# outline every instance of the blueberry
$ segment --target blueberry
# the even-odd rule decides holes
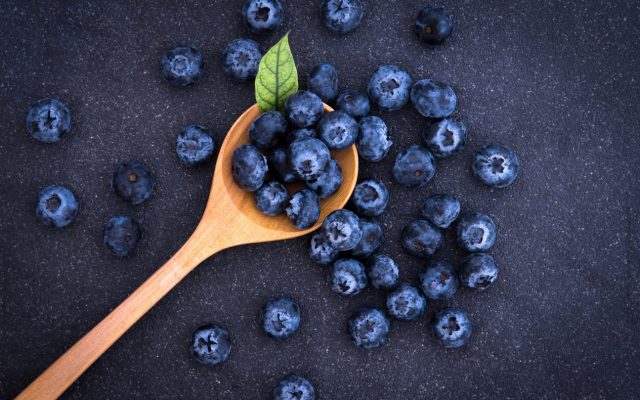
[[[58,141],[71,130],[71,114],[68,108],[57,99],[45,99],[39,101],[29,109],[26,119],[27,131],[36,140],[47,143],[53,143]]]
[[[436,172],[436,168],[433,157],[429,151],[421,146],[414,145],[409,147],[397,155],[395,161],[393,168],[393,174],[397,182],[404,186],[409,188],[422,187],[432,179]]]
[[[382,245],[384,240],[382,228],[378,223],[372,220],[361,218],[360,221],[360,228],[362,232],[362,237],[356,246],[351,251],[352,256],[360,258],[367,258],[377,251]]]
[[[255,78],[258,71],[260,61],[262,57],[262,52],[259,45],[251,39],[241,39],[232,40],[225,48],[222,53],[223,67],[223,71],[227,76],[240,81],[247,81]]]
[[[453,22],[451,17],[447,11],[443,8],[437,7],[426,6],[418,14],[415,25],[415,30],[418,37],[423,42],[433,45],[437,45],[441,44],[451,35],[453,28]]]
[[[447,194],[435,194],[426,198],[425,202],[423,203],[421,213],[423,218],[440,228],[448,228],[458,217],[460,213],[461,205],[459,201],[454,196]]]
[[[354,118],[348,114],[341,111],[335,111],[330,113],[325,113],[321,119],[318,125],[319,138],[326,144],[329,149],[334,150],[343,150],[354,144],[358,135],[358,125]]]
[[[339,257],[339,252],[333,248],[327,240],[323,232],[319,231],[312,235],[310,242],[310,247],[309,254],[312,261],[319,264],[323,265],[327,265],[332,263]]]
[[[306,378],[295,375],[290,375],[279,382],[278,386],[273,391],[273,400],[315,400],[315,390],[313,386]]]
[[[276,111],[262,113],[256,120],[254,120],[249,128],[249,135],[251,143],[260,149],[268,149],[273,147],[279,143],[283,138],[284,140],[287,130],[287,121],[281,113]]]
[[[495,282],[498,278],[500,271],[494,260],[490,255],[482,253],[470,254],[463,262],[460,273],[460,280],[464,286],[481,291],[485,290]]]
[[[455,269],[452,265],[446,262],[442,261],[431,260],[425,269],[420,274],[421,288],[427,297],[434,300],[449,300],[454,296],[460,286]]]
[[[457,103],[457,97],[453,89],[447,84],[429,79],[425,79],[417,82],[413,85],[410,95],[412,103],[418,112],[425,117],[432,118],[445,118],[452,114],[456,107]]]
[[[176,152],[180,161],[185,165],[189,167],[193,167],[199,165],[204,164],[212,158],[215,146],[215,142],[210,131],[202,127],[196,125],[192,125],[185,128],[178,136],[176,142]]]
[[[368,96],[363,92],[356,90],[344,90],[339,96],[336,101],[336,109],[347,113],[356,118],[360,118],[365,116],[369,113],[371,105]]]
[[[315,129],[309,128],[302,128],[291,131],[287,136],[287,140],[289,144],[290,143],[294,141],[299,139],[310,138],[317,138],[318,135]]]
[[[289,96],[285,102],[285,115],[287,119],[294,127],[301,128],[309,128],[316,124],[322,116],[324,109],[322,101],[315,93],[308,91],[299,91]]]
[[[403,284],[388,294],[386,304],[389,313],[394,319],[405,321],[412,321],[416,320],[424,314],[426,308],[427,302],[426,300],[417,288],[408,284]]]
[[[276,216],[284,213],[286,206],[289,204],[290,196],[287,190],[280,182],[274,181],[268,181],[261,188],[256,191],[256,204],[258,209],[263,213],[270,216]]]
[[[288,148],[287,155],[290,165],[295,175],[301,179],[306,180],[315,179],[325,172],[331,159],[330,152],[326,145],[318,139],[311,138],[297,140],[291,143]]]
[[[378,289],[390,290],[397,286],[399,278],[399,268],[393,259],[387,255],[383,254],[375,254],[367,261],[367,272],[369,279],[374,287]]]
[[[437,158],[446,158],[460,151],[463,147],[467,139],[467,128],[462,122],[450,119],[443,119],[429,125],[423,135],[423,140],[425,145]]]
[[[234,180],[242,189],[249,191],[256,191],[263,185],[268,169],[266,158],[262,155],[257,147],[249,144],[245,144],[238,147],[234,152],[232,159],[232,172]]]
[[[53,185],[45,188],[40,192],[36,208],[36,216],[42,223],[48,226],[52,226],[58,228],[62,228],[70,224],[76,217],[78,210],[78,204],[74,195],[69,189],[63,186]]]
[[[103,243],[113,254],[120,257],[124,257],[131,253],[136,247],[142,235],[139,225],[135,220],[128,216],[118,215],[120,216],[115,216],[108,220],[103,231]]]
[[[332,290],[336,293],[343,296],[354,296],[358,294],[366,287],[367,281],[366,273],[363,264],[355,259],[343,258],[334,262],[329,275],[329,283]]]
[[[137,161],[132,161],[119,164],[114,172],[112,180],[112,187],[117,195],[122,199],[134,205],[140,204],[150,198],[154,191],[155,183],[155,178],[147,167],[143,164]]]
[[[457,241],[459,246],[463,249],[469,252],[484,252],[489,250],[495,242],[496,238],[496,226],[494,222],[488,215],[477,212],[465,215],[459,222],[457,228]]]
[[[452,308],[446,308],[435,314],[433,322],[433,333],[437,340],[446,348],[457,348],[463,346],[470,338],[472,334],[472,326],[470,320],[464,312],[458,309]]]
[[[267,153],[268,169],[274,172],[279,180],[285,183],[289,183],[293,182],[297,180],[297,178],[293,172],[288,161],[287,150],[283,148],[274,148]]]
[[[402,245],[410,254],[421,257],[431,257],[443,246],[443,237],[439,229],[427,221],[423,220],[415,220],[403,228],[401,236]]]
[[[322,226],[325,235],[332,247],[339,251],[345,251],[353,249],[358,243],[362,237],[362,230],[361,230],[358,216],[349,210],[340,209],[332,212],[325,219]]]
[[[354,31],[362,21],[364,13],[363,6],[360,0],[324,0],[321,4],[321,18],[325,27],[334,32],[342,34]]]
[[[352,337],[355,342],[356,346],[368,349],[376,348],[382,345],[386,342],[390,328],[390,322],[381,310],[374,308],[364,307],[357,310],[348,322],[349,331]]]
[[[409,101],[412,79],[410,75],[399,67],[394,65],[385,65],[378,68],[371,77],[368,84],[368,95],[372,102],[385,111],[395,111],[401,109]]]
[[[336,98],[338,94],[338,89],[339,77],[335,68],[329,64],[319,64],[313,68],[308,77],[308,87],[310,91],[318,95],[323,102],[328,103],[332,103]]]
[[[320,199],[324,199],[334,194],[341,186],[343,177],[341,168],[337,160],[331,159],[327,167],[327,169],[316,178],[308,180],[306,182],[307,187],[315,191],[318,195]]]
[[[387,127],[383,120],[376,116],[368,116],[361,119],[358,126],[358,136],[356,144],[360,157],[368,161],[377,162],[382,160],[388,153],[393,143],[389,136]]]
[[[389,194],[387,189],[383,183],[377,180],[372,179],[368,179],[359,183],[355,188],[351,198],[351,205],[355,212],[362,216],[375,217],[383,214],[388,204],[389,198]]]
[[[515,153],[509,147],[498,144],[491,144],[485,146],[475,154],[472,166],[472,170],[475,176],[483,183],[491,187],[500,188],[505,188],[510,186],[516,181],[518,174],[519,161]]]
[[[311,190],[307,189],[302,189],[293,195],[290,200],[285,212],[296,228],[301,230],[309,228],[315,224],[318,220],[320,215],[320,204],[317,194]]]
[[[192,348],[193,354],[197,361],[204,365],[212,366],[220,364],[226,361],[230,354],[232,346],[229,333],[226,329],[220,326],[212,324],[200,327],[194,332]]]
[[[300,325],[300,307],[288,296],[269,300],[264,306],[262,310],[262,326],[265,333],[270,336],[276,339],[282,340],[287,338],[297,331]]]
[[[196,82],[202,77],[204,68],[204,58],[201,52],[193,47],[189,46],[178,46],[166,52],[163,56],[161,63],[163,77],[172,85],[176,87],[184,87],[192,84]]]
[[[284,8],[279,0],[248,0],[244,5],[242,9],[242,15],[245,23],[250,32],[256,34],[262,34],[274,32],[280,28],[284,21]]]

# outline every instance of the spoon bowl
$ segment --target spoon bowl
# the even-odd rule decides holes
[[[305,230],[297,230],[286,216],[270,217],[259,212],[256,206],[253,193],[242,190],[233,180],[231,162],[234,151],[238,146],[249,142],[248,128],[260,113],[256,104],[244,112],[231,127],[219,151],[211,191],[201,220],[191,236],[176,254],[172,257],[123,302],[67,351],[24,390],[16,399],[56,399],[119,338],[191,271],[204,260],[221,250],[238,245],[289,239],[304,235],[318,228],[329,213],[345,206],[356,184],[358,173],[358,156],[355,146],[332,154],[343,170],[343,182],[337,193],[322,201],[320,220],[312,227]],[[290,191],[303,186],[290,185]],[[325,105],[325,112],[333,111],[329,106]]]

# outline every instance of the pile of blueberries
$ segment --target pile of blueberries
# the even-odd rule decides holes
[[[236,149],[232,160],[233,176],[238,186],[255,193],[257,209],[271,217],[285,213],[297,229],[306,229],[317,223],[320,213],[320,201],[334,194],[342,184],[342,168],[330,154],[356,144],[360,158],[375,163],[385,158],[393,144],[386,125],[380,117],[368,115],[373,105],[386,112],[399,110],[410,102],[428,122],[420,145],[410,146],[397,154],[392,170],[395,181],[407,188],[423,187],[436,173],[435,159],[449,157],[459,152],[469,138],[465,123],[451,117],[457,105],[456,93],[450,85],[430,79],[414,81],[408,72],[395,65],[382,65],[371,76],[366,92],[352,89],[340,90],[337,70],[329,64],[319,64],[308,76],[308,90],[295,93],[287,99],[283,112],[265,112],[254,121],[249,130],[250,143]],[[496,225],[488,215],[476,211],[460,217],[461,203],[448,193],[427,196],[421,211],[422,218],[411,222],[402,229],[401,240],[403,248],[412,255],[429,259],[416,286],[400,281],[400,269],[391,256],[379,252],[384,240],[382,228],[375,218],[384,214],[389,198],[388,189],[379,180],[367,179],[357,184],[347,209],[333,211],[322,223],[322,228],[311,237],[309,255],[314,262],[330,266],[328,280],[331,290],[342,296],[356,296],[369,282],[377,289],[388,291],[385,311],[370,307],[361,308],[348,320],[348,329],[357,346],[370,350],[385,343],[390,329],[388,315],[400,321],[414,321],[424,314],[428,300],[450,300],[461,285],[482,292],[498,279],[499,267],[487,252],[496,240]],[[472,171],[479,180],[490,187],[503,188],[511,186],[517,179],[519,162],[515,153],[505,145],[490,144],[478,151],[473,158]],[[34,139],[47,143],[59,142],[71,129],[71,112],[58,99],[44,99],[32,106],[27,115],[27,130]],[[152,197],[155,185],[154,174],[139,160],[118,164],[112,178],[112,188],[119,197],[135,206]],[[205,57],[193,46],[179,46],[165,53],[161,61],[162,75],[172,86],[181,87],[192,85],[203,77]],[[41,190],[35,213],[45,225],[61,228],[71,224],[78,212],[78,203],[70,188],[54,184]],[[264,332],[277,340],[285,340],[297,331],[301,322],[301,310],[291,297],[269,299],[262,309],[261,322]],[[222,52],[223,73],[238,81],[254,80],[263,52],[255,41],[242,38],[231,41]],[[192,351],[198,362],[207,365],[217,365],[228,359],[232,347],[229,331],[218,325],[209,323],[194,332]],[[179,160],[188,168],[211,161],[216,145],[209,130],[196,124],[183,129],[176,139],[176,152]],[[352,33],[364,19],[362,0],[321,0],[320,15],[324,26],[336,34]],[[433,322],[433,335],[447,348],[461,347],[471,337],[472,327],[468,316],[460,309],[446,308],[436,313]],[[284,9],[279,0],[247,0],[242,10],[243,19],[251,34],[266,34],[278,30],[284,22]],[[127,215],[118,215],[108,220],[103,230],[104,244],[113,254],[123,257],[132,253],[141,237],[140,224]],[[453,21],[446,9],[426,7],[419,12],[415,25],[416,36],[427,45],[441,45],[452,33]],[[315,399],[315,388],[306,378],[290,374],[273,389],[273,399]],[[458,270],[449,263],[432,258],[443,245],[442,229],[451,228],[457,220],[457,244],[469,254]],[[285,185],[301,180],[306,187],[291,195]],[[324,113],[323,102],[334,106],[336,112]]]

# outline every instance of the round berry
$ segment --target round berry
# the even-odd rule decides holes
[[[352,256],[360,258],[367,258],[379,250],[383,243],[384,239],[382,228],[376,221],[360,218],[360,228],[362,232],[362,237],[356,246],[351,251]]]
[[[288,161],[287,150],[283,148],[274,148],[268,152],[267,157],[268,165],[268,169],[276,174],[277,179],[285,183],[290,183],[296,181],[297,179],[296,175],[293,172]]]
[[[457,241],[459,246],[463,249],[469,252],[486,252],[492,247],[496,239],[496,226],[494,222],[488,215],[477,212],[465,215],[459,222],[457,228]]]
[[[189,167],[193,167],[199,165],[204,164],[212,158],[215,146],[215,142],[209,131],[202,127],[195,125],[191,125],[184,129],[178,136],[176,140],[176,152],[180,161],[185,165]]]
[[[443,119],[429,125],[423,135],[423,141],[426,147],[438,158],[446,158],[460,151],[466,142],[467,138],[467,128],[462,122],[450,119]]]
[[[39,101],[29,109],[26,119],[27,131],[36,140],[46,143],[53,143],[57,142],[71,130],[71,114],[68,108],[57,99],[45,99]]]
[[[235,182],[243,189],[249,191],[256,191],[263,185],[268,169],[266,158],[260,152],[258,148],[252,145],[246,144],[238,147],[234,152],[232,159],[232,174]]]
[[[249,136],[252,144],[253,144],[260,149],[268,149],[273,147],[285,138],[287,130],[287,121],[281,113],[276,111],[261,113],[257,119],[253,121],[249,128]]]
[[[58,228],[62,228],[70,224],[76,217],[78,210],[78,204],[74,195],[71,190],[63,186],[53,185],[45,188],[40,192],[36,208],[36,216],[45,225]]]
[[[443,246],[443,237],[440,230],[427,221],[421,220],[415,220],[403,228],[401,238],[402,245],[410,254],[421,257],[431,257]]]
[[[368,94],[371,101],[384,111],[395,111],[401,109],[409,100],[412,83],[412,78],[408,73],[397,66],[393,65],[385,65],[378,68],[371,77],[368,84]]]
[[[399,278],[399,268],[393,259],[387,255],[383,254],[375,254],[367,261],[367,272],[369,279],[374,287],[378,289],[390,290],[397,286]]]
[[[318,177],[326,171],[331,159],[330,152],[326,145],[321,140],[313,138],[298,139],[290,144],[287,151],[287,156],[291,167],[295,175],[300,178],[307,181]]]
[[[403,284],[388,294],[386,303],[388,312],[393,318],[404,321],[412,321],[416,320],[424,314],[426,308],[427,302],[426,300],[417,288],[408,284]]]
[[[163,77],[172,85],[178,87],[184,87],[192,84],[196,82],[202,77],[204,69],[204,59],[202,53],[193,47],[189,46],[178,46],[166,52],[161,61]]]
[[[364,267],[360,262],[354,259],[344,258],[334,262],[329,275],[329,283],[332,290],[336,293],[343,296],[354,296],[360,293],[366,286],[367,282],[367,278]]]
[[[459,201],[454,196],[447,194],[437,194],[427,197],[422,206],[421,213],[423,218],[440,228],[446,229],[457,219],[460,213],[461,205]]]
[[[474,175],[483,183],[488,186],[498,188],[505,188],[510,186],[516,181],[518,174],[519,161],[515,153],[509,147],[498,144],[491,144],[483,147],[474,157],[472,168]]]
[[[359,156],[367,161],[376,162],[381,161],[388,153],[393,143],[388,133],[388,128],[382,119],[376,116],[368,116],[361,119],[358,126],[358,137],[356,143]]]
[[[312,227],[318,220],[320,215],[320,206],[319,199],[316,193],[308,189],[302,189],[293,195],[290,200],[288,206],[285,210],[286,214],[296,228],[302,230]]]
[[[115,255],[120,257],[124,257],[130,254],[136,247],[142,235],[142,233],[138,223],[132,217],[120,215],[110,218],[103,229],[103,241],[105,246]]]
[[[341,111],[335,111],[330,113],[325,113],[320,120],[318,127],[319,138],[326,144],[329,149],[334,150],[343,150],[354,144],[358,135],[358,124],[353,117],[348,114]]]
[[[263,55],[259,45],[253,40],[240,38],[232,41],[225,47],[222,54],[223,66],[223,72],[228,76],[239,81],[247,81],[255,78],[258,71],[260,61]]]
[[[320,230],[312,235],[310,242],[310,246],[309,253],[311,260],[316,263],[323,265],[327,265],[332,263],[338,258],[339,254],[337,250],[333,248],[327,240],[323,232]]]
[[[143,164],[137,161],[132,161],[119,164],[114,172],[112,180],[112,187],[116,194],[123,200],[129,202],[134,205],[140,204],[150,198],[154,191],[155,183],[155,178],[148,168]]]
[[[289,337],[298,330],[300,325],[301,315],[299,306],[290,298],[283,297],[269,300],[264,306],[262,310],[262,326],[265,333],[270,336],[276,339],[283,340]]]
[[[500,271],[494,260],[490,255],[482,253],[470,254],[463,262],[460,272],[460,280],[464,286],[481,291],[488,289],[498,278]]]
[[[464,312],[458,309],[450,308],[446,308],[436,313],[433,320],[433,333],[437,340],[446,348],[457,348],[463,346],[470,338],[472,334],[472,326],[470,320]]]
[[[289,96],[285,102],[285,110],[284,112],[287,119],[294,127],[301,128],[308,128],[318,123],[324,112],[324,107],[321,99],[315,93],[308,91],[299,91]]]
[[[360,227],[360,222],[358,216],[349,210],[340,209],[334,211],[327,216],[324,221],[322,227],[325,235],[332,247],[339,251],[345,251],[353,249],[358,243],[362,237],[362,231]]]
[[[338,92],[339,77],[335,68],[329,64],[319,64],[313,68],[308,77],[308,87],[310,91],[318,95],[323,102],[327,103],[331,103],[336,99]]]
[[[230,354],[232,346],[229,333],[225,328],[217,325],[207,325],[198,328],[193,335],[192,353],[198,362],[204,365],[211,366],[220,364],[226,361]]]
[[[363,19],[364,11],[362,3],[360,0],[324,0],[321,4],[321,17],[324,25],[330,30],[336,33],[344,34],[354,31],[359,25]]]
[[[415,31],[419,39],[424,42],[431,45],[437,45],[441,44],[451,35],[453,28],[453,22],[451,17],[445,9],[440,7],[425,6],[418,14],[415,25]]]
[[[376,348],[382,345],[386,342],[390,328],[390,322],[381,310],[374,308],[365,307],[357,310],[348,322],[348,329],[357,347],[368,349]]]
[[[339,96],[336,101],[336,109],[347,113],[356,118],[360,118],[365,116],[369,113],[371,106],[370,101],[366,93],[356,90],[344,90]]]
[[[457,105],[457,97],[453,89],[447,84],[429,79],[425,79],[417,82],[413,85],[410,95],[412,103],[418,112],[425,117],[432,118],[445,118],[452,114]]]
[[[307,187],[315,191],[321,200],[329,197],[338,191],[342,183],[343,176],[341,167],[337,161],[331,158],[326,170],[317,177],[306,181]]]
[[[432,179],[435,174],[436,170],[434,159],[430,152],[421,146],[414,145],[409,147],[397,155],[395,161],[393,168],[393,174],[397,182],[403,186],[411,188],[421,187],[425,185]]]
[[[256,204],[258,209],[263,213],[270,216],[276,216],[284,213],[285,209],[289,203],[290,197],[289,193],[285,187],[280,182],[274,181],[268,181],[261,188],[256,191]]]
[[[273,32],[279,29],[282,25],[284,21],[284,8],[279,0],[248,0],[244,5],[242,9],[242,14],[245,24],[251,33],[258,34],[264,34]]]
[[[290,375],[279,382],[279,384],[274,388],[273,393],[272,400],[315,400],[315,390],[312,384],[306,378],[295,375]]]
[[[356,185],[351,200],[351,205],[356,213],[362,216],[371,217],[379,216],[383,214],[388,204],[389,199],[389,195],[388,191],[383,183],[377,180],[371,179],[367,179]]]
[[[451,264],[441,261],[432,260],[420,274],[421,287],[427,297],[434,300],[449,300],[454,296],[460,286],[455,269]]]

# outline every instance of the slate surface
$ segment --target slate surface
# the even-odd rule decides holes
[[[276,381],[293,370],[313,380],[321,399],[488,398],[587,399],[640,397],[640,261],[638,215],[640,204],[640,110],[638,106],[640,59],[640,11],[637,1],[441,1],[456,17],[453,39],[441,48],[427,48],[418,42],[410,28],[423,1],[366,1],[366,18],[355,34],[335,37],[320,25],[316,1],[287,1],[285,31],[289,31],[301,78],[318,62],[332,62],[341,74],[343,88],[363,88],[377,65],[396,62],[417,78],[431,77],[452,83],[460,97],[458,116],[470,126],[471,142],[460,156],[439,163],[436,178],[424,189],[407,190],[392,182],[389,168],[398,150],[417,142],[425,121],[410,107],[393,114],[374,112],[387,122],[397,144],[383,164],[363,164],[361,176],[381,178],[392,190],[390,210],[381,218],[387,238],[383,251],[398,259],[404,280],[415,282],[425,262],[403,253],[397,241],[402,226],[417,216],[421,202],[430,192],[449,191],[462,199],[464,209],[485,211],[496,219],[500,231],[493,254],[504,271],[498,284],[483,295],[464,291],[451,302],[469,312],[476,333],[466,349],[444,351],[429,334],[428,318],[445,304],[431,302],[427,317],[415,323],[394,323],[388,345],[371,352],[356,350],[345,331],[345,320],[360,305],[383,306],[385,295],[370,288],[357,298],[342,299],[328,291],[324,270],[306,259],[307,239],[230,249],[205,262],[120,340],[64,394],[67,399],[206,398],[233,399],[267,399]],[[181,167],[174,153],[174,138],[185,125],[197,122],[211,128],[220,142],[236,117],[253,102],[252,84],[236,84],[222,75],[218,56],[228,40],[248,34],[238,16],[242,1],[122,1],[3,1],[0,70],[0,171],[0,398],[11,398],[128,295],[179,248],[196,224],[207,197],[213,165],[193,170]],[[493,191],[476,182],[468,169],[473,152],[490,141],[511,145],[523,160],[520,180],[511,190]],[[73,134],[53,147],[28,139],[23,122],[29,105],[49,95],[59,97],[73,110]],[[156,197],[140,207],[129,207],[111,193],[108,181],[116,163],[136,157],[152,167],[159,181]],[[191,42],[206,54],[206,78],[194,87],[178,91],[162,82],[158,64],[164,49]],[[36,221],[33,210],[39,189],[54,182],[71,186],[82,206],[75,224],[62,231],[48,230]],[[264,300],[278,294],[293,295],[304,311],[302,330],[284,344],[263,336],[255,319]],[[235,346],[230,362],[214,369],[196,365],[188,350],[194,327],[215,320],[231,330]],[[146,234],[134,257],[124,260],[113,258],[101,244],[101,229],[107,218],[120,212],[139,218]],[[458,263],[462,256],[449,232],[441,257]],[[266,48],[280,35],[255,38]]]

